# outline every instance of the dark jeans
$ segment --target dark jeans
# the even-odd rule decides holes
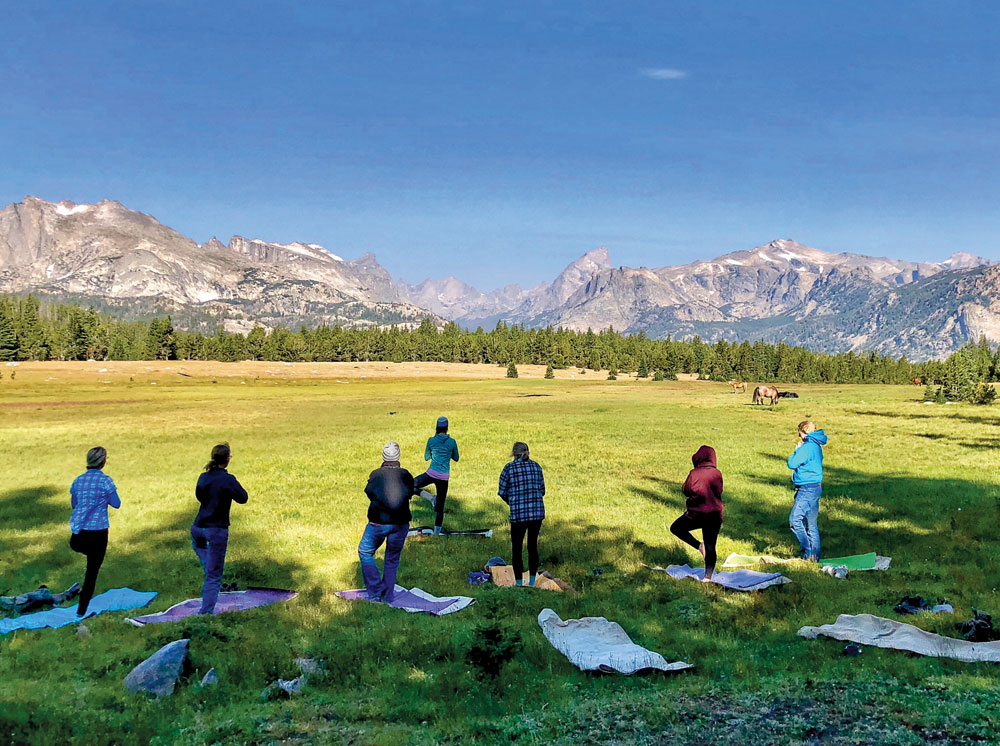
[[[407,524],[377,524],[368,522],[358,548],[359,559],[367,593],[370,600],[392,602],[401,552],[404,546],[409,527]],[[384,543],[386,544],[383,573],[381,577],[374,556],[375,551]]]
[[[449,481],[447,480],[436,479],[425,473],[418,476],[414,479],[414,486],[418,490],[432,483],[435,487],[436,492],[435,513],[436,511],[435,525],[440,528],[443,524],[444,507],[447,496]]]
[[[527,533],[528,566],[530,575],[536,575],[539,564],[537,542],[542,520],[534,520],[525,522],[511,523],[512,563],[515,580],[518,581],[522,579],[524,570],[523,566],[522,547],[525,536]]]
[[[670,526],[671,533],[697,550],[700,550],[700,544],[704,544],[705,552],[705,563],[706,571],[710,570],[714,573],[717,560],[717,553],[716,546],[722,523],[722,516],[716,513],[692,513],[686,512]],[[703,541],[699,542],[690,532],[701,528]]]
[[[218,598],[222,580],[227,549],[229,532],[228,528],[205,528],[192,526],[191,531],[193,548],[201,563],[204,571],[204,581],[202,591],[202,605],[199,614],[213,614]]]
[[[108,544],[108,529],[101,530],[83,530],[71,536],[70,547],[76,552],[83,554],[87,559],[86,572],[79,599],[77,615],[82,616],[86,614],[95,590],[97,577],[105,557]]]

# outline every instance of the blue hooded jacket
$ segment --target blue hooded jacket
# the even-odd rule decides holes
[[[795,486],[823,483],[823,455],[822,446],[826,444],[828,439],[823,430],[817,430],[807,434],[803,442],[788,459],[787,466],[793,470],[792,481]]]

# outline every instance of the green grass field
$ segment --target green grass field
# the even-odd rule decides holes
[[[160,592],[149,612],[199,594],[201,574],[187,531],[196,511],[193,486],[214,442],[228,440],[235,454],[230,469],[251,493],[249,505],[234,506],[226,580],[298,590],[293,601],[238,614],[135,629],[117,612],[86,621],[93,637],[80,639],[73,627],[0,636],[0,741],[46,743],[233,743],[470,744],[673,743],[850,744],[990,743],[1000,741],[1000,668],[868,648],[858,659],[841,656],[842,643],[797,638],[798,627],[833,622],[839,613],[870,613],[895,618],[892,607],[904,594],[948,599],[957,614],[905,619],[946,635],[975,608],[1000,613],[997,462],[1000,425],[993,410],[962,405],[923,406],[914,387],[796,386],[802,398],[756,409],[721,384],[582,381],[381,380],[218,383],[195,377],[171,384],[56,382],[23,376],[0,384],[0,447],[5,456],[0,493],[0,591],[23,592],[43,583],[58,591],[82,578],[82,559],[68,548],[69,484],[82,469],[87,447],[103,444],[124,505],[111,515],[111,542],[97,590],[123,586]],[[694,562],[696,556],[666,531],[684,505],[679,489],[698,445],[713,444],[726,480],[726,519],[718,552],[797,554],[786,520],[792,496],[785,458],[794,446],[796,423],[810,417],[829,434],[821,525],[825,556],[875,551],[894,558],[890,572],[853,574],[841,582],[799,562],[783,570],[795,582],[757,594],[738,594],[649,572],[642,565]],[[356,549],[365,521],[364,485],[387,439],[400,441],[405,468],[423,471],[423,444],[439,414],[448,414],[463,457],[454,470],[445,528],[493,526],[494,538],[411,539],[403,552],[398,582],[437,594],[473,594],[475,606],[439,619],[337,599],[334,591],[361,586]],[[580,590],[578,595],[466,585],[466,575],[494,554],[510,559],[505,505],[496,497],[496,480],[514,440],[525,440],[546,474],[548,516],[539,539],[542,565]],[[581,673],[546,642],[535,620],[546,605],[565,619],[593,615],[618,620],[637,643],[697,666],[683,675],[606,676]],[[222,684],[204,692],[188,682],[159,702],[125,692],[121,679],[163,643],[191,638],[192,682],[215,666]],[[297,656],[321,658],[327,667],[297,699],[260,704],[257,695],[275,677],[294,677]],[[467,662],[467,652],[493,626],[514,650],[495,678]],[[414,524],[434,522],[426,502],[414,500]]]

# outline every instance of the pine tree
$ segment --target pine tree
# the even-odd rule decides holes
[[[33,296],[29,295],[21,304],[17,335],[20,349],[19,355],[21,359],[30,360],[48,360],[49,352],[44,330],[39,315],[39,301]]]
[[[990,384],[982,380],[974,389],[969,399],[970,403],[977,405],[989,405],[993,404],[997,397],[997,390]]]
[[[652,380],[655,382],[660,382],[665,380],[665,376],[662,369],[658,369],[654,372]]]
[[[935,387],[933,383],[929,383],[925,386],[923,396],[923,400],[929,402],[934,401],[936,395],[936,391]]]
[[[649,377],[649,372],[646,361],[643,357],[639,363],[637,373],[637,378],[645,378]]]
[[[19,347],[12,316],[9,308],[6,303],[0,303],[0,361],[12,361],[17,359],[19,351]]]
[[[545,379],[555,379],[554,373],[554,369],[552,363],[548,363],[544,376]]]
[[[506,377],[508,378],[515,379],[519,377],[517,368],[513,359],[511,359],[507,367]]]
[[[607,380],[617,380],[617,377],[616,372],[614,366],[609,370],[609,372],[607,378]]]
[[[64,356],[66,360],[86,360],[89,343],[89,336],[82,311],[74,307],[70,313],[65,333],[66,341]]]

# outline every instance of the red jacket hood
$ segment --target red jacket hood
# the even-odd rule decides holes
[[[703,444],[692,457],[694,467],[706,466],[717,467],[717,459],[715,450],[711,447]]]

